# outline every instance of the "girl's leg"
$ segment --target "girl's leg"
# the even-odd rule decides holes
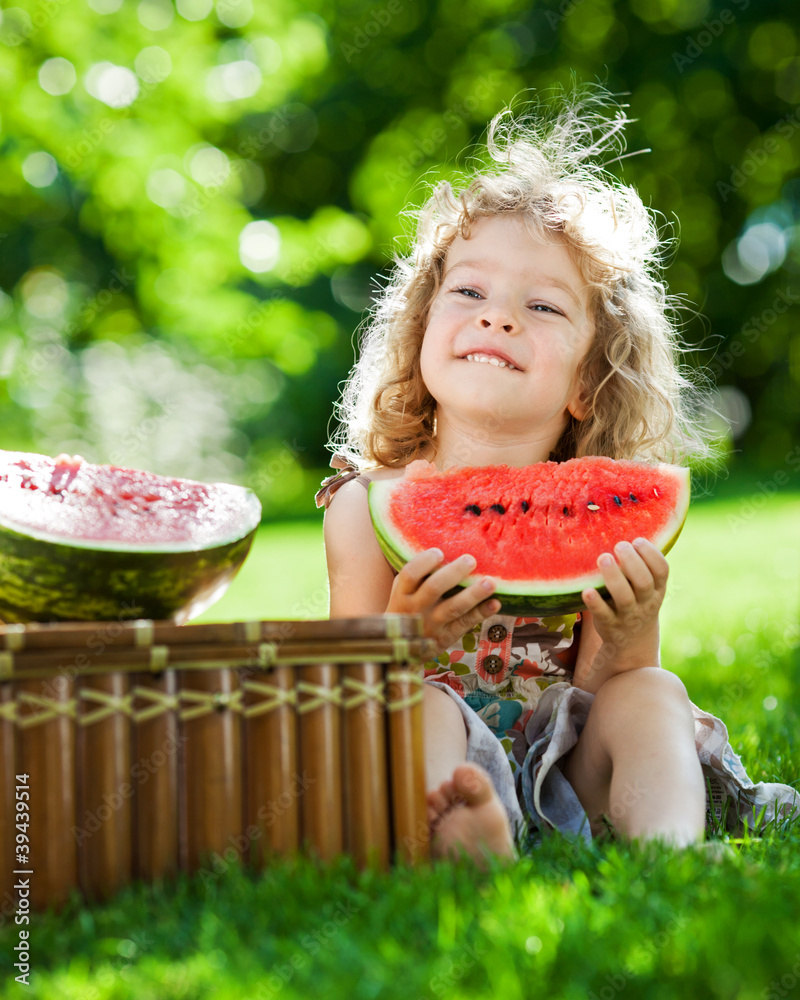
[[[452,776],[457,766],[466,762],[467,753],[467,730],[461,713],[451,698],[443,691],[429,684],[423,684],[423,712],[425,740],[425,757],[426,791],[431,792]]]
[[[508,816],[487,772],[476,764],[466,762],[467,750],[467,730],[461,713],[451,698],[444,691],[424,683],[423,713],[426,762],[426,782],[428,814],[431,836],[431,852],[433,856],[456,856],[462,851],[481,862],[488,855],[513,856],[515,852]]]
[[[599,832],[602,813],[608,816],[618,832],[629,839],[661,839],[679,847],[703,840],[705,825],[705,787],[695,745],[693,716],[685,686],[675,674],[660,668],[642,668],[619,674],[605,683],[595,696],[579,741],[561,767],[588,815],[594,833]]]

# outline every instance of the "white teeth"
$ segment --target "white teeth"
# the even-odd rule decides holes
[[[516,367],[512,363],[503,361],[495,356],[491,356],[475,354],[471,354],[466,356],[467,361],[472,361],[491,364],[497,367],[508,367],[509,369],[516,370]]]

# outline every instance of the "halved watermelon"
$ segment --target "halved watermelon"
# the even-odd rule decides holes
[[[247,555],[260,520],[261,506],[255,494],[243,487],[168,478],[142,471],[92,464],[63,454],[55,459],[35,454],[0,451],[0,620],[11,622],[137,618],[170,619],[182,624],[203,611],[222,595]]]
[[[521,468],[505,466],[454,469],[439,473],[429,462],[412,462],[402,477],[369,483],[369,508],[379,544],[391,565],[398,570],[416,553],[435,547],[442,550],[446,563],[468,552],[477,559],[476,570],[461,583],[465,587],[486,574],[497,580],[495,597],[502,602],[500,612],[521,617],[572,613],[585,608],[580,592],[593,586],[605,593],[596,558],[620,541],[645,537],[666,553],[682,530],[690,500],[690,470],[673,466],[588,457],[559,463],[547,462]]]

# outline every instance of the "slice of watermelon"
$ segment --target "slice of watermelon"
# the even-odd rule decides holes
[[[644,537],[666,553],[681,532],[690,500],[690,470],[670,465],[655,465],[590,456],[561,463],[548,462],[521,468],[505,466],[455,469],[440,473],[428,462],[411,462],[402,478],[373,481],[369,487],[369,508],[379,544],[391,565],[398,570],[415,554],[433,547],[441,549],[447,562],[467,553],[477,558],[476,570],[460,584],[465,587],[485,575],[493,576],[502,613],[523,617],[572,613],[583,609],[582,589],[594,587],[605,593],[596,558],[621,541]]]
[[[98,465],[65,455],[53,459],[42,455],[0,451],[0,619],[7,622],[136,618],[171,619],[181,624],[201,613],[222,595],[247,555],[260,520],[261,506],[253,492],[243,487],[168,478],[137,470]]]

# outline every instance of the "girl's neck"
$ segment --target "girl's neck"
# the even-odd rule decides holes
[[[437,418],[436,437],[425,456],[441,470],[466,466],[480,467],[492,465],[505,465],[520,467],[546,461],[557,444],[560,435],[552,432],[532,433],[526,437],[516,433],[509,434],[504,431],[491,431],[484,427],[462,426]]]

